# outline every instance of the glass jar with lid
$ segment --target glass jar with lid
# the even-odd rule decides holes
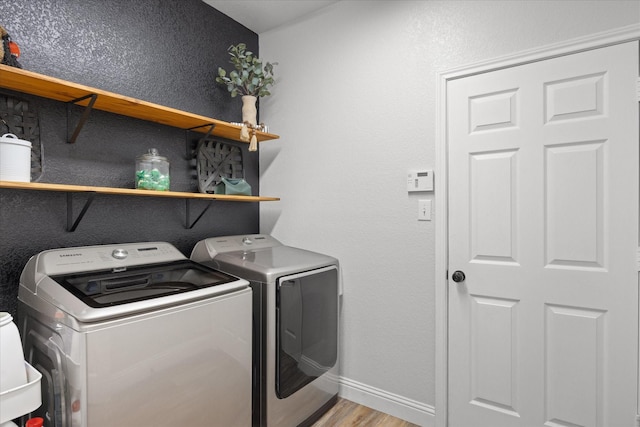
[[[157,149],[151,147],[146,154],[143,154],[136,158],[136,162],[135,185],[137,189],[155,190],[162,191],[169,191],[170,187],[170,178],[169,174],[170,164],[166,157],[160,156]]]

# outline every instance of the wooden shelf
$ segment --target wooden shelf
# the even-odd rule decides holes
[[[87,106],[86,113],[92,108],[187,130],[192,130],[207,134],[214,125],[211,135],[240,142],[240,126],[136,99],[20,69],[0,64],[0,87],[64,102]],[[206,212],[213,201],[252,202],[277,201],[281,199],[273,197],[247,196],[147,190],[91,186],[27,182],[0,181],[0,188],[22,190],[31,190],[65,192],[67,196],[67,231],[75,231],[93,200],[96,194],[173,198],[184,199],[186,203],[185,218],[185,228],[191,229]],[[203,199],[209,202],[194,221],[190,220],[191,204],[192,199]],[[75,219],[73,213],[73,194],[87,193],[84,206]],[[256,135],[259,142],[279,138],[278,135],[258,131]],[[83,125],[79,124],[76,128],[76,135]]]
[[[156,197],[185,199],[185,229],[192,229],[206,212],[214,201],[249,202],[278,201],[280,198],[270,197],[212,194],[183,192],[161,191],[91,186],[26,182],[0,181],[0,188],[8,189],[64,192],[67,196],[67,231],[72,232],[76,230],[94,199],[96,194]],[[208,202],[206,206],[193,221],[191,218],[192,209],[190,201],[194,199],[200,199]],[[78,214],[74,217],[74,212],[73,194],[87,194],[84,205]]]
[[[23,190],[32,190],[51,191],[73,193],[92,193],[118,195],[156,197],[161,197],[185,199],[202,199],[226,201],[249,202],[278,201],[281,198],[273,197],[249,196],[234,195],[212,194],[166,191],[160,191],[133,189],[105,187],[58,184],[26,182],[0,181],[0,188]]]
[[[25,70],[0,64],[0,87],[64,102],[69,102],[93,94],[98,95],[92,108],[104,111],[184,129],[191,129],[205,134],[209,129],[211,124],[215,125],[212,135],[240,142],[240,126],[215,119],[190,113],[86,86]],[[259,142],[268,140],[279,139],[278,135],[257,131],[256,135]],[[76,103],[85,106],[89,103],[89,98]]]

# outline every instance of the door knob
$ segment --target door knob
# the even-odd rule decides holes
[[[458,270],[453,273],[452,278],[454,282],[459,283],[464,281],[466,277],[464,272]]]

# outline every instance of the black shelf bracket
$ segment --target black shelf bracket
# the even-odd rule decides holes
[[[77,228],[87,211],[94,199],[96,194],[95,192],[89,192],[87,199],[83,207],[74,222],[73,218],[73,193],[67,191],[67,232],[74,232]]]
[[[202,211],[192,223],[190,223],[191,199],[185,199],[185,229],[192,229],[195,225],[198,222],[211,206],[213,200],[209,200],[206,206]]]
[[[67,143],[75,143],[76,140],[82,128],[86,122],[92,110],[98,95],[96,94],[91,94],[78,98],[77,98],[67,102]],[[71,133],[71,127],[70,121],[71,109],[72,105],[88,98],[91,98],[73,132]]]
[[[209,129],[205,135],[201,140],[205,140],[209,138],[216,126],[217,125],[213,123],[209,123],[211,124],[206,124],[186,129],[185,132],[186,160],[190,160],[196,157],[197,147],[194,149],[190,140],[189,135],[190,131],[204,127],[209,126]]]

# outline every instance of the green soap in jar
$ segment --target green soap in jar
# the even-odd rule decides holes
[[[170,188],[170,178],[169,171],[170,165],[166,157],[160,156],[157,149],[153,148],[146,153],[136,158],[136,163],[135,182],[136,188],[141,189],[163,191],[168,191]]]

